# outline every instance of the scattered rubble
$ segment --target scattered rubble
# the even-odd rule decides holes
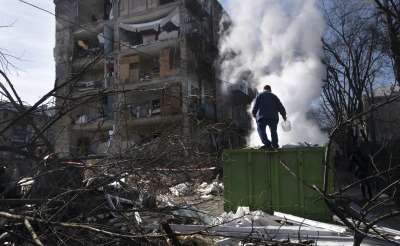
[[[113,234],[155,238],[173,245],[211,245],[219,246],[238,245],[353,245],[353,233],[344,226],[334,224],[324,223],[277,212],[272,215],[259,210],[252,211],[247,207],[238,207],[236,211],[226,212],[222,211],[224,186],[217,178],[204,181],[200,178],[195,178],[186,180],[166,172],[159,179],[164,186],[162,190],[159,183],[149,181],[153,179],[157,181],[157,177],[142,175],[135,176],[123,173],[117,175],[107,174],[99,174],[83,180],[83,190],[74,190],[74,194],[69,194],[67,189],[62,193],[39,200],[24,196],[15,208],[9,209],[10,213],[31,217],[40,213],[39,219],[27,220],[32,232],[40,239],[46,242],[38,225],[54,218],[58,219],[59,223],[81,223],[90,228],[86,233],[82,234],[82,228],[75,230],[76,236],[90,237],[94,245],[113,241],[115,245],[132,245],[121,236],[117,237]],[[18,245],[18,241],[12,231],[17,229],[24,232],[24,224],[4,217],[0,221],[0,226],[8,231],[0,233],[0,243]],[[34,187],[38,190],[49,189],[44,186],[43,179],[24,179],[19,182],[26,190],[30,187]],[[386,234],[394,242],[399,242],[400,232],[383,227],[375,228]],[[389,245],[372,236],[363,241],[364,245],[385,245]],[[55,179],[50,179],[53,185],[58,183]],[[27,237],[35,235],[31,233],[22,236]],[[54,171],[55,177],[59,177],[59,173]],[[57,188],[59,193],[64,186]],[[31,189],[26,195],[33,194]],[[67,241],[72,239],[63,238]],[[353,208],[357,211],[355,204]]]
[[[223,188],[224,188],[222,183],[214,182],[213,182],[210,184],[203,182],[197,189],[196,191],[202,195],[201,197],[204,198],[210,198],[210,195],[219,195],[223,194]]]

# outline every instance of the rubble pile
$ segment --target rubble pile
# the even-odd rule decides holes
[[[20,180],[19,184],[25,184],[24,190],[30,189],[19,199],[1,199],[0,204],[4,212],[0,212],[0,244],[5,245],[57,245],[61,243],[65,245],[212,245],[220,246],[237,245],[353,245],[353,233],[343,226],[324,223],[277,212],[272,215],[259,210],[252,211],[247,207],[238,207],[236,211],[223,212],[223,198],[224,186],[215,173],[209,170],[198,172],[179,172],[175,170],[162,170],[158,172],[146,172],[142,170],[135,170],[135,172],[101,173],[82,179],[79,188],[77,184],[81,176],[75,174],[84,167],[76,166],[60,171],[47,172],[37,178]],[[49,195],[40,197],[43,193],[47,191]],[[398,232],[390,231],[394,236]]]
[[[180,172],[176,170],[159,170],[155,172],[136,170],[130,173],[124,172],[91,172],[90,176],[81,174],[87,174],[87,167],[81,165],[59,166],[37,172],[37,176],[16,182],[21,191],[20,199],[0,199],[0,204],[5,212],[0,218],[0,228],[4,231],[0,235],[0,243],[6,245],[29,245],[33,243],[47,245],[57,244],[61,241],[68,245],[95,245],[114,242],[118,245],[132,245],[132,242],[141,242],[145,245],[147,241],[158,242],[157,246],[166,241],[165,232],[153,237],[143,230],[143,226],[147,224],[158,223],[164,218],[180,223],[204,224],[204,221],[211,221],[207,213],[199,211],[196,207],[195,202],[185,203],[181,200],[175,201],[171,198],[182,198],[190,195],[199,197],[203,194],[211,195],[214,191],[217,184],[208,184],[202,180],[211,180],[214,171],[209,169],[198,172]],[[29,223],[29,227],[24,224],[24,219]],[[222,195],[220,188],[217,192]]]

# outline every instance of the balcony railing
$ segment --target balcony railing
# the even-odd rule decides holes
[[[79,92],[85,91],[92,90],[105,87],[104,86],[104,81],[102,80],[98,80],[94,81],[85,81],[77,82],[76,87]]]
[[[169,104],[165,105],[157,106],[141,106],[129,105],[125,106],[123,110],[120,111],[120,118],[124,120],[133,120],[147,118],[159,117],[163,116],[167,116],[179,113],[181,110],[180,106],[176,106]]]

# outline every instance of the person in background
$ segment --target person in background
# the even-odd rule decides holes
[[[334,166],[335,170],[336,170],[340,169],[342,160],[342,158],[338,150],[336,150],[333,158]]]
[[[260,138],[263,144],[262,148],[279,148],[278,139],[277,128],[279,120],[279,114],[281,115],[284,121],[286,121],[286,112],[285,108],[278,97],[274,94],[272,92],[270,85],[264,85],[264,91],[256,96],[252,112],[253,117],[257,120],[257,130]],[[266,131],[267,126],[269,127],[271,136],[271,142],[268,138]]]
[[[339,190],[340,188],[340,183],[341,183],[339,179],[339,175],[341,168],[342,157],[341,156],[338,150],[336,150],[334,156],[333,155],[334,172],[334,185],[335,189]]]
[[[94,13],[91,17],[91,21],[94,23],[95,22],[97,22],[97,18]]]
[[[363,198],[363,200],[366,200],[366,193],[365,189],[367,189],[368,194],[370,201],[372,198],[372,192],[371,187],[368,180],[364,179],[368,177],[369,173],[368,165],[368,161],[362,153],[360,148],[357,148],[352,154],[350,157],[350,162],[354,163],[355,168],[354,175],[361,181],[360,183],[361,191]]]

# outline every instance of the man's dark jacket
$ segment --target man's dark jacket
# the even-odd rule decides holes
[[[286,112],[284,107],[279,99],[276,95],[271,92],[267,91],[263,91],[255,98],[255,102],[252,111],[253,116],[255,117],[257,121],[262,118],[272,119],[276,119],[279,120],[279,116],[278,113],[280,113],[284,119],[286,116]]]

